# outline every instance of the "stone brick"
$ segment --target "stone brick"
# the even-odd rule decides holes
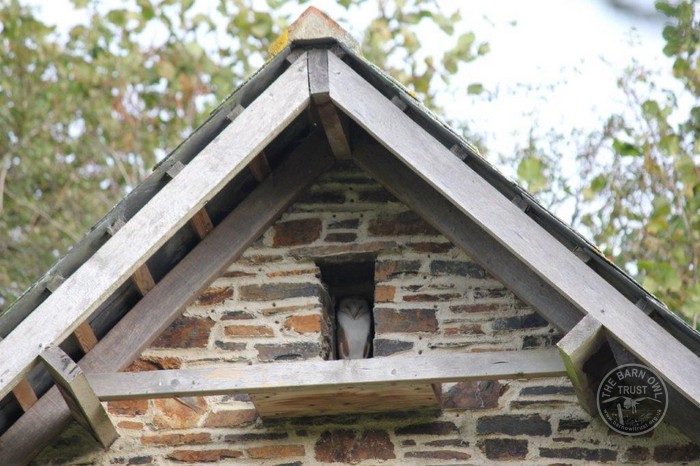
[[[274,330],[268,326],[262,325],[232,325],[224,327],[225,335],[232,337],[270,337],[274,336]]]
[[[251,272],[247,272],[238,270],[228,270],[230,271],[226,271],[221,275],[222,277],[231,278],[253,277],[257,275],[256,274]]]
[[[428,293],[421,293],[417,294],[412,294],[403,296],[403,301],[408,302],[441,302],[453,300],[461,298],[463,296],[459,293],[436,293],[432,294]]]
[[[344,232],[340,233],[331,233],[327,234],[324,238],[324,242],[333,243],[349,243],[355,241],[357,238],[357,234],[353,233],[347,233]]]
[[[119,429],[134,430],[143,430],[144,426],[145,425],[141,422],[131,421],[120,421],[116,424]]]
[[[575,447],[565,448],[546,448],[542,447],[539,449],[541,457],[546,458],[572,459],[579,460],[602,462],[609,462],[617,460],[617,452],[609,449],[592,449]]]
[[[224,441],[226,442],[233,443],[254,441],[283,440],[288,438],[288,433],[284,432],[269,432],[259,433],[255,432],[253,433],[233,434],[229,434],[224,436]]]
[[[277,262],[281,262],[284,260],[284,256],[277,254],[250,254],[252,255],[247,255],[239,259],[236,263],[242,265],[252,265],[269,264]]]
[[[109,401],[107,404],[107,411],[112,414],[118,415],[131,416],[144,415],[148,410],[148,400],[125,400],[121,401]]]
[[[477,434],[503,434],[513,436],[519,435],[540,436],[550,436],[552,432],[550,422],[536,414],[530,415],[507,415],[483,416],[477,420]]]
[[[480,442],[480,447],[488,459],[501,461],[524,460],[528,453],[528,440],[506,439],[486,439]]]
[[[243,409],[239,410],[226,410],[209,413],[204,424],[205,427],[228,427],[249,425],[256,421],[258,414],[255,409]]]
[[[136,372],[149,371],[160,370],[160,368],[155,364],[144,359],[140,358],[131,363],[125,370],[125,372]]]
[[[408,245],[411,249],[417,252],[426,253],[444,253],[450,251],[454,246],[450,243],[424,242],[415,242]]]
[[[448,336],[461,335],[483,335],[484,333],[481,324],[475,323],[468,324],[463,324],[457,327],[449,327],[444,329],[444,335]]]
[[[445,439],[430,441],[425,443],[426,446],[444,447],[448,446],[455,447],[465,448],[469,446],[469,442],[462,439],[456,438],[458,439]],[[415,441],[414,444],[415,446]]]
[[[182,364],[182,360],[180,358],[172,356],[164,356],[146,355],[142,355],[141,359],[151,364],[155,365],[158,370],[177,369],[181,368]]]
[[[373,354],[375,357],[390,356],[390,355],[406,351],[413,349],[414,343],[405,341],[384,339],[375,339],[373,346]]]
[[[645,447],[634,446],[627,449],[624,456],[624,462],[644,462],[648,461],[651,455],[649,449]]]
[[[215,340],[214,344],[216,348],[227,351],[243,351],[247,347],[246,343],[238,342],[224,342],[219,340]]]
[[[222,321],[229,320],[250,320],[255,318],[255,315],[249,312],[239,310],[235,311],[227,311],[222,315],[221,319]]]
[[[574,395],[575,393],[574,388],[570,386],[556,386],[552,385],[550,386],[539,386],[525,387],[520,391],[520,395],[529,396],[539,396],[562,395]]]
[[[561,337],[560,335],[525,335],[523,339],[523,344],[522,349],[527,349],[545,347],[550,347],[554,345],[558,342]]]
[[[348,243],[332,245],[313,246],[296,248],[288,253],[290,256],[297,259],[320,258],[332,257],[341,255],[345,256],[353,254],[358,254],[373,253],[389,249],[394,249],[400,244],[395,241],[372,241],[374,242]]]
[[[473,291],[473,296],[475,300],[495,299],[508,297],[510,295],[510,291],[505,288],[501,287],[497,288],[488,288],[476,287]]]
[[[284,458],[302,456],[305,454],[305,449],[303,445],[271,445],[267,446],[264,446],[246,449],[247,456],[254,459],[265,459]]]
[[[562,432],[569,431],[567,432],[576,431],[580,431],[586,428],[590,425],[590,421],[582,419],[574,418],[564,418],[559,420],[557,431]]]
[[[156,412],[153,419],[153,423],[161,429],[180,429],[196,427],[202,415],[207,409],[207,403],[203,397],[186,397],[182,398],[164,398],[154,400],[154,408]]]
[[[356,229],[359,225],[359,219],[356,218],[352,219],[341,220],[332,222],[328,225],[328,229]]]
[[[314,310],[319,306],[315,305],[299,305],[281,306],[277,306],[261,309],[260,313],[265,316],[289,313],[294,313]]]
[[[152,435],[145,435],[141,437],[141,442],[146,445],[166,445],[170,446],[207,444],[211,439],[211,435],[208,433],[187,433],[185,434],[174,434]]]
[[[378,282],[384,281],[388,279],[406,274],[414,274],[418,272],[421,266],[421,261],[417,260],[386,260],[375,263],[375,281]]]
[[[655,462],[662,463],[673,463],[697,461],[700,460],[700,446],[692,443],[681,445],[662,445],[655,447],[653,457]]]
[[[395,433],[398,435],[451,435],[458,434],[459,432],[456,425],[452,422],[446,421],[433,421],[435,422],[430,422],[414,424],[395,429]]]
[[[288,246],[295,246],[309,244],[320,238],[322,226],[320,218],[310,218],[276,223],[273,227],[274,232],[273,237],[273,247]]]
[[[258,344],[254,346],[258,353],[259,360],[264,362],[286,360],[300,360],[312,358],[321,354],[321,348],[318,343],[306,342],[295,342],[293,343],[269,344]]]
[[[405,455],[406,458],[434,459],[445,460],[466,460],[472,458],[469,454],[464,452],[449,450],[437,450],[433,451],[415,451],[407,452]]]
[[[316,333],[321,331],[322,322],[321,315],[317,314],[313,314],[309,315],[297,315],[288,317],[285,321],[284,326],[286,329],[294,331],[301,334],[312,333]]]
[[[359,192],[359,201],[363,202],[372,203],[380,203],[397,202],[396,198],[392,195],[383,189],[379,190],[363,191]]]
[[[430,263],[430,270],[431,274],[439,276],[444,275],[453,275],[462,277],[485,278],[486,273],[482,267],[472,262],[464,261],[455,261],[435,260]]]
[[[515,400],[510,402],[510,406],[511,410],[520,410],[524,409],[535,410],[543,410],[555,408],[558,409],[563,409],[570,407],[577,406],[578,402],[574,400],[553,400],[541,399],[539,400]]]
[[[523,329],[540,328],[548,326],[548,322],[536,313],[532,313],[528,314],[511,317],[494,319],[492,323],[492,329],[498,331],[502,330]]]
[[[290,270],[279,270],[267,272],[266,276],[271,278],[280,277],[298,276],[307,275],[313,275],[315,276],[319,274],[319,267],[312,267],[310,268],[302,268]]]
[[[481,409],[494,408],[498,407],[498,401],[500,396],[506,391],[508,387],[501,384],[497,381],[471,381],[458,383],[449,389],[442,397],[442,407],[448,409]]]
[[[260,285],[246,285],[241,287],[240,292],[241,299],[247,301],[269,301],[280,300],[297,297],[310,297],[319,295],[319,285],[312,283],[267,283]]]
[[[394,301],[396,292],[396,288],[392,286],[379,285],[375,287],[374,299],[375,303],[381,303],[390,302]]]
[[[166,348],[202,348],[206,347],[208,342],[210,331],[215,324],[213,320],[209,318],[203,318],[180,316],[153,342],[153,347]]]
[[[386,460],[396,458],[393,445],[387,432],[378,430],[354,430],[341,429],[330,431],[326,431],[321,434],[315,445],[314,451],[316,460],[323,462],[331,462],[356,463],[366,460]]]
[[[308,191],[298,200],[298,204],[313,204],[340,205],[345,203],[346,199],[343,193],[335,191]]]
[[[176,450],[168,454],[167,458],[175,461],[189,463],[198,463],[217,462],[226,459],[238,458],[242,456],[242,451],[226,449],[217,449],[215,450]]]
[[[375,329],[377,334],[398,332],[411,333],[425,332],[430,333],[435,333],[438,329],[438,323],[435,309],[403,309],[399,310],[383,308],[375,309]]]
[[[371,235],[380,236],[426,235],[436,235],[439,233],[413,211],[409,211],[394,215],[383,215],[370,221],[368,230]]]
[[[203,291],[197,299],[197,304],[202,305],[212,305],[220,303],[228,299],[233,297],[234,292],[233,288],[229,287],[212,287],[214,288],[209,288]]]
[[[491,312],[495,312],[499,311],[503,309],[503,305],[497,304],[461,304],[459,305],[453,305],[449,307],[450,311],[457,314],[464,313],[476,313]]]
[[[408,440],[404,440],[401,442],[401,446],[415,446],[416,444],[415,440],[411,439],[406,439]]]

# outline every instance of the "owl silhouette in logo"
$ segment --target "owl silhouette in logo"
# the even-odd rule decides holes
[[[336,315],[337,325],[338,359],[360,359],[368,357],[370,349],[371,323],[371,316],[369,306],[367,300],[360,296],[349,296],[341,299],[338,305]]]

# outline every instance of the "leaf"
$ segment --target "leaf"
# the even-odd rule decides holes
[[[474,84],[470,84],[467,88],[467,93],[475,95],[480,94],[484,91],[484,88],[482,84],[478,83],[472,83]]]
[[[518,166],[517,173],[520,178],[527,183],[527,187],[531,192],[535,193],[542,190],[547,186],[548,182],[544,172],[545,165],[538,157],[530,155],[523,159],[521,161]]]
[[[622,156],[642,156],[642,151],[638,147],[633,144],[627,142],[623,142],[617,139],[613,140],[613,148],[616,152]]]

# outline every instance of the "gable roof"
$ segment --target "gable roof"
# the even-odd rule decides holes
[[[333,159],[307,110],[312,101],[336,156],[344,156],[351,145],[354,161],[435,226],[564,333],[570,331],[587,314],[605,327],[617,358],[638,358],[664,375],[679,402],[670,405],[668,418],[698,441],[699,430],[681,416],[697,416],[700,396],[700,336],[589,243],[537,203],[528,193],[502,176],[467,143],[410,96],[400,84],[360,57],[344,31],[317,10],[310,9],[289,30],[278,54],[218,107],[207,121],[165,159],[148,178],[93,227],[90,233],[0,317],[0,354],[13,354],[13,358],[0,358],[0,398],[6,397],[17,382],[27,375],[35,389],[51,383],[40,369],[31,370],[44,346],[61,343],[87,319],[102,341],[80,361],[84,371],[120,370],[136,357],[227,264],[238,256]],[[32,429],[30,449],[37,450],[71,418],[64,410],[51,407],[45,396],[13,425],[0,438],[0,453]],[[203,210],[217,228],[201,241],[186,223]],[[130,277],[146,265],[156,286],[142,298]],[[252,170],[261,163],[270,169]],[[141,332],[132,332],[137,325],[145,327]],[[48,419],[39,426],[31,420]],[[33,453],[20,451],[22,459]]]

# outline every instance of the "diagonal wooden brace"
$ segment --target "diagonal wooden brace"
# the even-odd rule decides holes
[[[109,447],[119,436],[116,430],[80,367],[62,350],[58,346],[50,345],[39,356],[54,380],[75,419],[94,436],[97,441],[105,448]]]

